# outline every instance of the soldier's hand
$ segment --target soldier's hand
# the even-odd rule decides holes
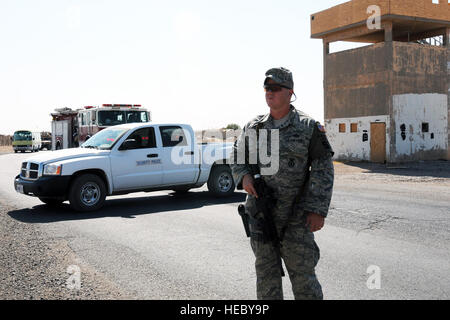
[[[323,228],[325,218],[322,216],[316,213],[308,213],[306,221],[306,224],[309,228],[311,232],[315,232],[318,231]]]
[[[254,185],[254,181],[252,176],[250,174],[246,174],[243,178],[242,185],[243,189],[249,194],[255,196],[257,199],[258,197]]]

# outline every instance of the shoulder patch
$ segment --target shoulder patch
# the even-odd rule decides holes
[[[315,123],[313,134],[310,141],[309,150],[309,154],[312,160],[317,159],[327,156],[333,157],[334,153],[331,146],[328,141],[325,132],[326,134],[325,128],[318,122]]]

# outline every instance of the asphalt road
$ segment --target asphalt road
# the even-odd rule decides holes
[[[21,161],[31,154],[6,154],[0,156],[0,198],[16,209],[6,212],[10,217],[23,223],[32,224],[45,234],[65,240],[77,256],[117,285],[122,290],[133,297],[140,299],[256,299],[255,284],[254,258],[237,212],[237,206],[245,200],[245,194],[237,191],[231,199],[219,200],[211,197],[204,186],[180,197],[171,192],[138,193],[107,198],[105,207],[99,212],[84,214],[72,212],[67,203],[56,209],[47,208],[38,199],[15,193],[12,180],[18,174]],[[395,168],[387,170],[384,166],[337,168],[334,192],[330,212],[324,229],[316,234],[316,240],[321,250],[321,259],[316,270],[323,289],[325,299],[450,299],[450,165],[446,162],[440,162],[437,169],[428,171],[415,168]],[[288,278],[283,278],[285,299],[293,299]],[[372,281],[378,273],[380,282]]]

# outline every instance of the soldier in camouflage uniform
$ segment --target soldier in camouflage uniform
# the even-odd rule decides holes
[[[279,169],[275,174],[262,176],[266,184],[272,189],[277,200],[272,215],[280,241],[279,253],[289,274],[295,299],[323,299],[322,290],[315,273],[315,267],[318,262],[320,254],[313,233],[323,227],[331,200],[334,174],[332,159],[333,152],[327,140],[323,126],[304,113],[296,109],[290,104],[293,91],[292,72],[283,68],[274,68],[267,71],[264,84],[267,102],[271,113],[256,118],[248,123],[234,146],[234,159],[237,159],[238,150],[249,151],[247,133],[251,129],[279,129]],[[261,227],[254,221],[250,224],[251,246],[256,258],[257,299],[283,299],[282,280],[278,254],[272,242],[263,240]],[[249,163],[240,164],[235,161],[231,165],[234,180],[238,189],[245,189],[248,193],[245,205],[247,215],[255,202],[256,193],[253,183]],[[271,150],[271,142],[268,138],[268,154]],[[259,168],[267,166],[258,161]]]

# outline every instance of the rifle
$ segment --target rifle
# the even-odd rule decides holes
[[[263,236],[265,241],[271,241],[274,247],[277,257],[278,263],[282,277],[286,276],[285,275],[282,264],[280,249],[281,244],[273,217],[272,212],[276,200],[273,196],[273,192],[265,183],[260,174],[254,174],[254,185],[258,198],[256,198],[256,210],[255,214],[250,213],[254,218],[257,213],[261,212],[263,215],[263,221],[262,225],[263,229]]]
[[[251,235],[249,227],[249,218],[247,214],[245,212],[245,206],[241,204],[238,207],[238,212],[242,219],[243,224],[245,229],[246,235],[248,237],[252,236]]]
[[[250,220],[256,220],[262,227],[263,237],[263,241],[271,241],[275,250],[282,277],[286,276],[285,275],[282,265],[280,249],[281,244],[271,211],[274,207],[276,199],[273,196],[273,191],[267,186],[259,173],[253,174],[254,182],[254,186],[258,196],[255,200],[256,205],[249,213],[250,217],[246,214],[244,205],[239,205],[238,210],[243,222],[247,237],[251,237],[251,234],[249,226]],[[262,217],[258,213],[262,213]]]
[[[283,278],[285,274],[282,266],[282,262],[280,250],[281,243],[274,221],[273,217],[271,212],[275,205],[276,200],[273,195],[273,191],[264,181],[261,177],[259,165],[254,164],[250,166],[251,175],[254,179],[254,186],[258,196],[255,200],[256,204],[256,208],[252,206],[252,210],[250,213],[249,211],[250,217],[245,213],[245,208],[242,204],[238,207],[238,211],[242,219],[247,237],[251,237],[251,232],[249,227],[249,223],[252,223],[251,220],[256,223],[261,222],[263,234],[263,242],[271,241],[274,247],[276,253],[281,275]],[[257,131],[257,141],[259,141],[259,131],[262,126],[260,122],[256,127]],[[257,213],[262,213],[262,220],[260,217]]]

